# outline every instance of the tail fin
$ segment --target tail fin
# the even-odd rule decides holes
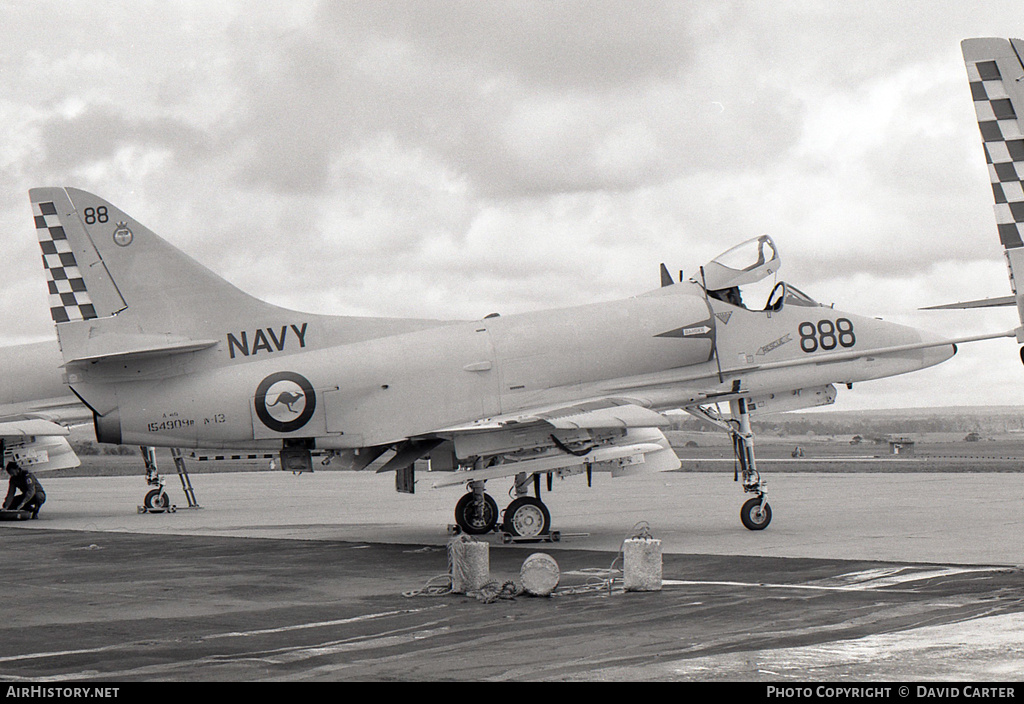
[[[35,188],[29,192],[49,290],[51,316],[56,324],[66,362],[107,356],[147,352],[191,351],[216,344],[223,330],[231,330],[239,318],[257,313],[276,314],[282,310],[249,296],[175,248],[116,207],[91,193],[71,188]],[[233,314],[230,326],[226,317]]]
[[[999,237],[1005,251],[1011,286],[1021,321],[1024,325],[1024,41],[1019,39],[978,38],[964,40],[961,45],[986,156],[995,203],[995,213]],[[1024,343],[1024,330],[1018,329],[1018,340]],[[956,307],[967,307],[966,303]]]
[[[33,188],[29,193],[50,294],[50,306],[65,364],[114,361],[120,364],[134,358],[185,353],[213,348],[207,356],[216,364],[238,364],[330,346],[410,332],[447,323],[438,320],[320,315],[281,308],[248,295],[169,244],[123,211],[97,196],[76,188]]]

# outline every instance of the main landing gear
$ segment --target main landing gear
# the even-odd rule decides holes
[[[499,513],[497,505],[493,498],[483,491],[483,482],[473,482],[474,486],[472,491],[464,495],[457,504],[455,510],[455,522],[464,533],[471,535],[481,535],[493,531],[498,521]]]
[[[737,480],[742,478],[743,492],[757,494],[754,498],[748,499],[741,508],[740,517],[744,526],[750,530],[763,530],[770,524],[772,516],[771,508],[766,499],[766,482],[761,479],[756,467],[753,444],[753,435],[750,428],[749,413],[745,399],[741,398],[730,402],[731,417],[726,421],[714,409],[702,407],[687,410],[696,417],[708,421],[729,432],[733,441],[734,454],[738,463]]]
[[[551,520],[549,510],[540,499],[540,479],[539,474],[532,475],[536,496],[529,496],[526,491],[530,480],[524,473],[516,476],[515,492],[517,496],[503,512],[500,530],[514,538],[535,539],[540,540],[552,535],[550,530]],[[499,513],[495,500],[484,492],[484,481],[470,481],[470,491],[461,498],[455,507],[455,522],[462,532],[472,535],[479,535],[488,533],[498,529]]]

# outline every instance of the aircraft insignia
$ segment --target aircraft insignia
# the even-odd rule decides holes
[[[718,319],[722,321],[723,324],[728,324],[729,320],[732,315],[732,311],[728,311],[724,312],[720,312],[715,314]]]
[[[131,244],[133,237],[133,233],[127,226],[126,222],[117,222],[117,226],[113,233],[113,240],[118,246],[125,247]]]
[[[274,431],[283,433],[292,432],[303,427],[312,418],[316,405],[316,395],[311,383],[303,376],[297,373],[284,371],[274,373],[267,377],[258,385],[254,399],[256,415],[264,425]]]

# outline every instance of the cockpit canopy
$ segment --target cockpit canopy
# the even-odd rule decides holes
[[[764,235],[744,242],[726,251],[704,266],[702,271],[703,283],[708,296],[741,307],[746,307],[738,287],[759,282],[778,271],[782,261],[770,236]],[[773,288],[765,306],[764,311],[779,311],[785,305],[812,307],[821,305],[794,287],[784,282],[778,282]]]
[[[704,266],[702,282],[708,292],[735,287],[757,282],[777,272],[782,263],[774,244],[769,236],[763,235],[744,242],[726,251]]]

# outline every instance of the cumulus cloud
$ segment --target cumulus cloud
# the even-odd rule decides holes
[[[687,276],[724,249],[763,232],[774,236],[784,256],[782,276],[813,294],[869,315],[875,305],[938,303],[973,296],[980,277],[990,279],[989,296],[1006,291],[984,164],[958,46],[964,36],[1020,35],[1017,2],[871,2],[841,7],[810,2],[538,1],[366,1],[306,3],[124,2],[103,5],[34,3],[7,7],[0,73],[0,223],[10,257],[0,292],[10,339],[51,335],[25,192],[36,185],[74,185],[102,194],[236,285],[281,305],[333,313],[456,318],[607,300],[656,287],[660,261]],[[949,332],[974,325],[954,318]]]

